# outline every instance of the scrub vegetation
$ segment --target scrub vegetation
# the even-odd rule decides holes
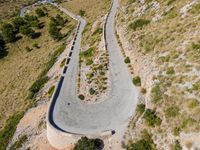
[[[131,59],[130,65],[134,68],[133,72],[141,78],[142,83],[141,90],[145,88],[145,92],[141,92],[140,100],[135,118],[131,124],[131,128],[129,134],[133,136],[127,136],[125,140],[129,141],[131,139],[130,149],[137,149],[140,145],[150,147],[141,137],[141,132],[145,129],[150,133],[152,133],[152,139],[156,145],[156,149],[180,149],[184,145],[184,141],[191,140],[190,138],[180,137],[181,134],[191,135],[191,137],[196,133],[200,131],[200,124],[199,120],[200,112],[200,98],[199,100],[200,80],[199,74],[200,70],[200,49],[199,26],[200,28],[199,15],[200,5],[199,1],[185,0],[168,0],[164,1],[156,0],[146,0],[142,1],[130,0],[121,0],[120,3],[121,7],[116,18],[116,30],[125,52],[125,56]],[[190,145],[194,146],[193,141]],[[137,83],[135,78],[133,82]],[[149,148],[140,148],[144,150]]]

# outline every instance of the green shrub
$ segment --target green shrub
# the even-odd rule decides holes
[[[179,108],[175,106],[174,107],[170,107],[165,110],[165,117],[168,118],[174,117],[178,115],[179,113]]]
[[[138,104],[136,109],[137,113],[138,111],[140,115],[141,114],[145,111],[145,105],[143,104]]]
[[[103,30],[102,28],[97,28],[93,33],[92,35],[99,34],[100,34],[104,31]]]
[[[65,64],[66,60],[66,59],[65,57],[60,64],[61,69]]]
[[[35,34],[35,32],[30,26],[26,25],[24,26],[20,26],[19,31],[20,33],[28,37],[33,38],[33,37]]]
[[[53,86],[49,88],[48,93],[48,94],[50,98],[55,90],[55,86],[53,84]]]
[[[62,28],[64,26],[65,22],[64,18],[60,15],[58,13],[55,18],[56,20],[57,25],[61,26]]]
[[[180,129],[186,129],[188,127],[192,126],[196,121],[193,119],[189,117],[190,118],[185,118],[183,119],[180,127],[182,128]]]
[[[80,16],[84,16],[85,15],[85,11],[83,10],[79,10],[79,14]]]
[[[21,17],[15,17],[12,22],[14,28],[17,33],[19,32],[19,29],[20,27],[25,25],[26,24],[23,18]]]
[[[17,141],[11,146],[9,150],[14,150],[18,149],[22,147],[23,143],[27,141],[27,137],[28,136],[24,135],[22,136],[17,140],[19,141]]]
[[[134,77],[132,81],[135,86],[141,86],[141,78],[138,76],[135,77],[135,79]]]
[[[93,64],[93,60],[91,59],[87,59],[86,62],[87,67],[88,65],[92,65]]]
[[[85,51],[81,52],[81,56],[85,58],[88,58],[93,56],[94,54],[94,48],[90,48]]]
[[[17,125],[22,117],[23,117],[24,113],[25,112],[19,112],[21,113],[16,113],[8,118],[4,127],[0,132],[0,150],[2,150],[6,149],[6,146],[7,148],[9,142],[12,138],[15,132]]]
[[[197,3],[196,6],[195,4],[191,10],[191,13],[195,14],[199,14],[200,12],[200,3]]]
[[[197,82],[192,85],[192,90],[198,91],[200,88],[200,82]]]
[[[150,109],[147,109],[143,117],[144,118],[146,123],[147,123],[148,126],[155,127],[156,125],[160,125],[162,121],[161,120],[158,116],[157,116],[155,111]]]
[[[44,17],[45,16],[45,12],[40,8],[37,8],[35,11],[39,18],[40,17]]]
[[[39,92],[39,91],[44,85],[48,80],[48,78],[49,77],[45,76],[41,78],[40,78],[34,82],[32,86],[30,87],[29,91],[31,92],[30,97],[31,98],[33,98],[36,93]]]
[[[177,0],[168,0],[167,3],[167,5],[169,5],[176,1]]]
[[[81,94],[78,96],[80,100],[84,100],[85,98],[85,96]]]
[[[173,133],[175,136],[179,136],[180,132],[180,127],[176,127],[173,129]]]
[[[5,53],[6,52],[5,47],[5,42],[1,34],[0,35],[0,56],[3,56]]]
[[[149,24],[150,22],[150,20],[142,19],[138,19],[133,22],[129,24],[129,28],[133,29],[134,31],[138,29],[139,28],[140,29]]]
[[[6,42],[14,42],[16,40],[16,36],[13,25],[8,23],[4,23],[1,27],[2,34],[3,38]]]
[[[58,41],[62,39],[63,35],[61,33],[59,29],[54,22],[51,21],[49,25],[49,33],[50,35],[53,39]]]
[[[103,145],[103,144],[102,140],[98,139],[90,139],[86,137],[81,137],[75,145],[74,149],[72,150],[95,150],[102,149]]]
[[[196,99],[191,99],[193,100],[189,100],[188,105],[189,108],[191,109],[197,107],[199,105],[199,101]]]
[[[129,57],[126,57],[124,61],[126,64],[127,64],[131,62]]]
[[[176,139],[174,146],[173,144],[172,150],[182,150],[182,148],[179,141],[177,140]]]
[[[92,89],[91,87],[89,91],[90,95],[94,95],[95,91],[93,88]]]
[[[200,54],[200,43],[192,43],[192,49],[198,54]]]
[[[152,89],[151,93],[152,97],[152,101],[155,103],[158,103],[162,98],[162,94],[161,89],[159,84],[155,85]]]
[[[166,72],[166,74],[171,75],[175,73],[175,71],[173,67],[169,67]]]

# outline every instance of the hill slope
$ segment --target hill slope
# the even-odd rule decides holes
[[[131,125],[128,138],[129,139],[134,136],[129,146],[133,146],[135,141],[137,141],[144,137],[144,129],[150,134],[153,141],[147,140],[153,145],[152,148],[154,147],[153,140],[156,145],[157,149],[172,149],[180,146],[180,142],[184,146],[195,146],[196,142],[187,137],[194,132],[200,132],[200,101],[199,96],[200,92],[200,39],[199,35],[200,31],[200,14],[200,5],[199,1],[177,0],[169,0],[165,1],[159,0],[121,0],[121,6],[118,14],[116,18],[116,27],[118,36],[126,55],[130,57],[133,70],[134,76],[138,75],[141,79],[141,94],[140,99],[141,103],[138,107],[137,113]]]

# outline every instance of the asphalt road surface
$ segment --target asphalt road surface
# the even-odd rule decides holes
[[[86,23],[84,19],[71,13],[64,9],[60,8],[63,11],[68,14],[72,17],[80,21],[80,25],[73,49],[71,58],[67,61],[66,68],[56,91],[53,97],[51,105],[49,111],[49,122],[56,128],[64,132],[67,132],[75,134],[80,134],[93,135],[101,133],[105,131],[112,130],[117,131],[123,125],[128,123],[135,110],[136,105],[137,101],[137,91],[132,82],[131,76],[125,63],[119,46],[115,35],[114,22],[115,15],[118,7],[118,0],[114,0],[112,7],[107,20],[106,27],[106,41],[109,54],[109,68],[111,75],[111,91],[109,96],[103,101],[92,104],[87,104],[78,99],[77,90],[76,91],[77,86],[78,66],[79,52],[81,44],[81,35]]]

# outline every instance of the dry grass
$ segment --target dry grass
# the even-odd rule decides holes
[[[11,44],[7,44],[8,51],[8,55],[4,58],[0,60],[0,71],[1,69],[0,76],[0,127],[2,127],[9,115],[10,115],[18,111],[23,110],[29,102],[26,98],[28,95],[28,90],[33,83],[44,68],[46,64],[55,50],[63,41],[55,42],[49,35],[48,31],[48,27],[49,17],[44,17],[39,19],[42,23],[43,21],[45,25],[40,31],[42,33],[40,37],[36,39],[31,39],[24,37],[15,43]],[[62,31],[66,33],[73,30],[75,26],[76,22],[69,18],[68,19],[69,21]],[[49,16],[54,16],[60,12],[56,9],[49,6],[45,6],[47,7]],[[39,48],[33,48],[32,44],[37,43],[39,46]],[[26,50],[27,46],[33,49],[28,53]]]
[[[30,4],[35,2],[37,0],[19,0],[15,1],[11,0],[0,0],[0,22],[13,16],[17,15],[19,12],[19,10],[22,6]]]

